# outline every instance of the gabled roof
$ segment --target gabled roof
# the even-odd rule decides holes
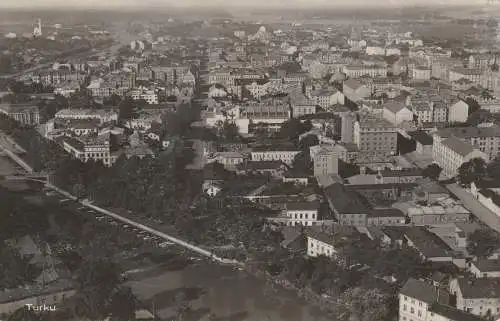
[[[492,278],[481,278],[477,279],[459,278],[458,282],[462,295],[464,299],[471,299],[492,298],[496,298],[500,297],[500,279]]]
[[[343,84],[343,85],[349,87],[351,89],[356,90],[362,86],[364,86],[361,83],[356,80],[352,78],[345,80]]]
[[[429,311],[433,313],[444,317],[449,320],[464,321],[484,321],[484,319],[480,317],[455,308],[450,306],[443,305],[441,304],[435,303],[429,307]]]
[[[441,144],[448,147],[450,149],[456,153],[462,156],[465,156],[469,154],[474,151],[474,149],[472,145],[457,138],[453,136],[452,137],[445,139]]]
[[[437,301],[437,292],[435,288],[431,285],[423,281],[411,278],[410,278],[403,287],[400,291],[400,294],[431,304]]]
[[[479,259],[477,262],[472,262],[471,264],[475,265],[477,268],[481,273],[488,272],[500,272],[500,260]]]
[[[399,102],[389,102],[384,105],[384,108],[389,110],[390,111],[395,114],[401,111],[406,108],[407,110],[407,108],[403,103]]]

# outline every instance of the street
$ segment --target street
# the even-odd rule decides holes
[[[474,215],[480,220],[493,229],[500,233],[500,213],[495,213],[491,211],[485,207],[468,192],[456,184],[446,184],[447,189],[461,200],[466,208]]]

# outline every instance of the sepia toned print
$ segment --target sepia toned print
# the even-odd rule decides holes
[[[229,1],[91,0],[1,0],[0,9],[0,321],[500,321],[500,10],[497,0],[398,1],[280,0]]]

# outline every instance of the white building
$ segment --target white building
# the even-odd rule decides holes
[[[383,117],[394,125],[398,125],[405,122],[409,122],[413,121],[413,112],[404,105],[404,103],[392,102],[388,102],[390,103],[384,104]]]
[[[134,100],[144,100],[149,104],[157,104],[159,103],[159,99],[157,91],[144,88],[139,88],[137,89],[132,90],[127,94]]]
[[[485,317],[489,316],[494,317],[500,315],[500,279],[482,278],[477,279],[461,278],[450,280],[449,290],[451,294],[456,296],[456,308],[460,310],[465,311],[478,316]]]
[[[89,160],[102,161],[105,166],[109,166],[113,165],[117,158],[117,155],[113,155],[110,150],[110,146],[109,135],[100,135],[96,137],[84,136],[77,138],[65,138],[63,144],[64,150],[76,158],[84,162]]]
[[[318,220],[319,206],[320,206],[318,202],[305,202],[301,203],[287,203],[285,207],[284,214],[286,218],[286,224],[290,226],[295,226],[299,225],[306,226],[311,226],[316,225]]]
[[[468,104],[461,100],[458,100],[450,105],[448,108],[448,121],[452,123],[454,122],[465,123],[467,120],[469,113],[469,108]]]
[[[307,255],[311,257],[315,257],[323,255],[329,257],[333,257],[337,252],[334,246],[334,239],[333,235],[329,235],[325,233],[319,233],[307,236]]]
[[[450,177],[454,177],[457,173],[458,168],[464,163],[476,158],[481,158],[488,162],[488,155],[480,151],[470,144],[453,136],[443,140],[435,138],[433,144],[433,159],[443,170],[444,174]]]
[[[294,159],[296,155],[302,151],[292,150],[266,150],[262,151],[251,151],[251,161],[281,161],[288,165],[292,165]]]
[[[101,123],[116,122],[118,121],[118,114],[113,111],[98,110],[86,109],[62,109],[55,114],[55,119],[83,120],[98,119]]]
[[[436,289],[431,285],[423,281],[410,278],[399,292],[399,321],[428,321],[430,316],[429,310],[430,306],[436,302],[438,297]]]

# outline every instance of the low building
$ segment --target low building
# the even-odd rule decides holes
[[[429,309],[438,299],[437,289],[430,284],[420,280],[410,278],[401,289],[399,293],[399,321],[424,321],[431,320]]]
[[[276,148],[268,147],[270,148],[255,149],[250,153],[251,157],[251,161],[281,161],[288,165],[292,165],[296,155],[300,153],[301,151],[286,149]]]
[[[307,255],[310,257],[316,257],[321,256],[334,257],[338,253],[339,247],[359,241],[360,237],[360,233],[355,228],[347,227],[340,227],[334,225],[331,229],[322,231],[309,230],[307,236]]]
[[[36,125],[40,123],[40,117],[39,110],[38,106],[30,104],[0,104],[0,112],[10,118],[24,125]]]
[[[409,134],[416,143],[416,153],[423,156],[432,156],[433,140],[432,136],[423,131],[416,131],[409,133]]]
[[[283,212],[283,217],[285,217],[285,224],[289,226],[295,226],[299,225],[304,226],[312,226],[316,225],[319,220],[319,212],[320,204],[317,202],[301,202],[297,203],[287,203]]]
[[[492,260],[494,259],[477,259],[479,260],[470,262],[469,271],[477,278],[500,278],[500,260],[498,259]]]
[[[445,224],[454,223],[464,222],[468,222],[470,218],[470,212],[461,205],[455,205],[447,207],[442,206],[438,205],[428,206],[420,206],[410,207],[408,208],[407,213],[411,223],[417,226],[424,226]]]
[[[370,211],[367,216],[367,226],[400,226],[405,225],[406,221],[406,216],[401,210],[392,208],[387,208],[385,209],[375,209]]]
[[[55,114],[55,118],[64,120],[66,119],[75,120],[79,120],[98,119],[102,123],[116,123],[118,120],[118,113],[114,111],[99,110],[85,109],[62,109]]]
[[[273,177],[279,178],[283,177],[284,173],[289,169],[283,162],[279,161],[249,161],[238,165],[237,168],[239,173],[244,174],[267,174]]]
[[[423,227],[414,227],[405,231],[405,238],[407,242],[408,246],[413,247],[420,255],[423,261],[424,260],[435,262],[453,262],[453,253],[451,248],[436,235],[430,232]]]
[[[450,281],[449,291],[456,299],[456,308],[460,310],[465,311],[478,316],[485,317],[493,317],[500,314],[500,279],[483,278],[475,279],[463,277],[465,278],[455,278]]]

